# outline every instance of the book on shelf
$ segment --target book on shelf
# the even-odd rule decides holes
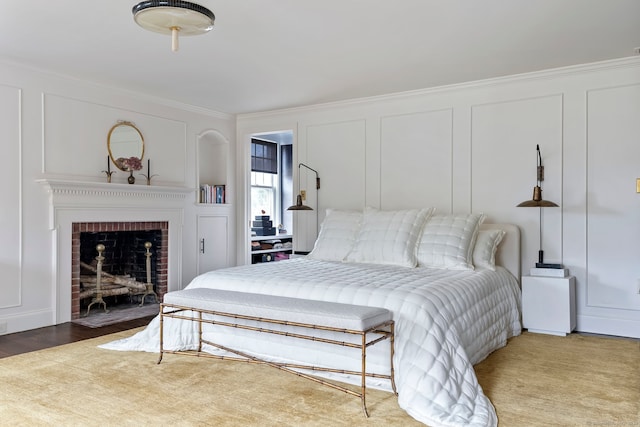
[[[214,187],[215,199],[215,203],[223,204],[226,203],[225,185],[215,185]]]
[[[533,276],[556,277],[569,277],[569,270],[565,268],[539,268],[535,267],[530,269],[530,275]]]
[[[209,204],[222,204],[226,203],[225,185],[214,185],[204,184],[200,186],[200,203]]]

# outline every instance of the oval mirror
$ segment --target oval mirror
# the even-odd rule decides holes
[[[109,131],[107,143],[110,158],[117,168],[123,171],[129,171],[123,160],[135,157],[142,161],[144,154],[144,140],[141,133],[134,124],[130,122],[122,121],[113,126]]]

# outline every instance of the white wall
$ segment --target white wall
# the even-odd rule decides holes
[[[578,330],[607,334],[640,337],[640,262],[640,194],[636,194],[635,180],[640,175],[640,60],[633,58],[433,89],[346,102],[238,116],[238,188],[244,188],[243,178],[247,173],[247,135],[286,127],[294,130],[295,162],[301,161],[317,170],[323,182],[319,195],[319,222],[326,208],[361,208],[367,205],[387,209],[434,205],[440,212],[485,212],[489,222],[511,222],[520,226],[522,234],[522,268],[525,273],[536,263],[539,244],[539,209],[517,208],[517,203],[531,198],[536,179],[536,144],[540,145],[545,167],[544,197],[562,206],[543,209],[543,246],[546,262],[562,262],[576,276],[578,285]],[[297,213],[296,249],[311,250],[316,233],[315,214]],[[244,200],[238,201],[238,224],[246,224]],[[312,181],[303,181],[302,188],[313,191]]]
[[[578,330],[636,337],[640,335],[640,295],[638,289],[640,246],[640,196],[635,190],[640,150],[640,59],[629,59],[348,102],[235,117],[0,63],[0,115],[3,157],[0,222],[3,244],[0,250],[0,335],[56,323],[54,242],[55,230],[50,230],[48,194],[35,180],[47,175],[82,182],[103,182],[106,157],[106,134],[116,120],[131,120],[142,129],[158,185],[194,188],[194,196],[185,202],[182,235],[182,283],[169,285],[173,288],[184,287],[197,272],[198,254],[197,219],[202,216],[228,216],[230,233],[228,237],[229,265],[247,259],[247,237],[246,216],[250,134],[293,130],[296,162],[301,161],[319,171],[322,182],[317,213],[321,223],[325,207],[338,208],[436,206],[440,212],[484,211],[490,222],[513,222],[521,227],[523,272],[528,270],[538,257],[538,211],[514,206],[529,197],[535,182],[535,145],[540,143],[545,165],[544,196],[563,207],[543,210],[545,260],[563,262],[578,279]],[[228,181],[232,204],[227,206],[200,206],[196,204],[197,168],[197,137],[213,130],[230,143]],[[296,249],[311,249],[316,233],[316,215],[296,213]],[[302,180],[310,201],[316,202],[311,173]],[[114,183],[124,183],[125,173],[115,174]]]
[[[230,228],[235,229],[235,215],[232,207],[203,207],[196,204],[197,171],[196,152],[197,137],[211,131],[222,135],[230,144],[230,154],[235,152],[235,117],[159,99],[155,99],[8,64],[0,64],[0,129],[3,163],[0,174],[3,184],[0,188],[0,232],[3,240],[0,251],[0,334],[9,333],[54,324],[58,317],[54,282],[57,277],[55,255],[56,229],[51,229],[49,197],[43,185],[36,182],[38,178],[47,177],[82,182],[107,182],[104,173],[108,154],[106,141],[109,130],[118,120],[133,121],[145,138],[145,173],[147,158],[151,159],[152,172],[159,175],[151,182],[156,186],[186,187],[193,189],[193,195],[186,198],[182,207],[184,221],[177,235],[182,239],[179,282],[168,284],[173,289],[184,287],[196,273],[198,248],[196,234],[197,215],[210,213],[221,214],[230,218]],[[113,185],[126,183],[126,173],[118,171],[113,177]],[[235,163],[231,162],[228,172],[230,189],[234,189]],[[235,264],[235,240],[228,241],[231,264]],[[144,186],[144,178],[139,176],[135,186]]]

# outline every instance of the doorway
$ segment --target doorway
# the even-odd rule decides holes
[[[251,263],[260,262],[274,261],[288,258],[292,251],[293,229],[293,219],[292,212],[286,210],[293,199],[293,131],[281,131],[275,132],[255,134],[251,135],[251,156],[249,206],[249,219],[251,223]]]

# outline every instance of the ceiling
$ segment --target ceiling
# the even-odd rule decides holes
[[[230,114],[254,112],[386,94],[637,55],[634,49],[640,46],[640,0],[228,0],[194,0],[216,14],[215,28],[208,34],[181,38],[179,52],[171,52],[170,36],[153,33],[138,27],[133,20],[131,10],[138,0],[3,0],[0,18],[0,62],[23,64],[61,74]]]

